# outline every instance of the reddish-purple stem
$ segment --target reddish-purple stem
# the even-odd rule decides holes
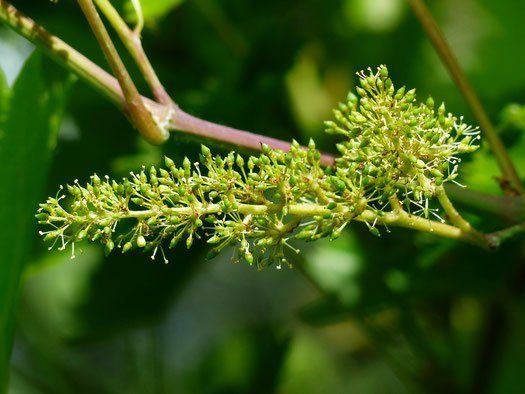
[[[190,115],[179,109],[178,108],[172,118],[172,126],[176,129],[186,133],[204,138],[237,146],[256,151],[260,150],[261,144],[266,144],[272,148],[287,151],[290,149],[290,143],[282,140],[266,136],[213,123]],[[326,166],[334,165],[335,156],[322,152],[321,159],[321,163]]]

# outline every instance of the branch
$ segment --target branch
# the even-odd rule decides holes
[[[0,20],[7,26],[34,44],[59,64],[68,70],[74,73],[93,87],[121,109],[124,107],[124,97],[117,80],[104,70],[80,53],[75,50],[62,40],[53,35],[40,25],[33,20],[27,17],[8,2],[3,0],[0,0]]]
[[[510,222],[516,222],[521,220],[525,220],[525,196],[501,196],[488,194],[455,185],[447,185],[445,188],[447,194],[454,202],[466,207],[472,208],[478,211],[492,214],[502,218]]]
[[[431,233],[446,238],[458,240],[479,246],[486,249],[488,248],[487,242],[472,232],[467,232],[457,227],[443,223],[410,214],[403,211],[395,213],[387,213],[381,216],[371,211],[365,211],[354,219],[365,222],[372,222],[377,221],[378,224],[389,225],[397,227],[401,227]]]
[[[139,68],[150,88],[156,100],[160,103],[166,105],[171,105],[172,101],[169,95],[160,81],[143,48],[140,36],[143,22],[139,22],[135,30],[131,30],[117,11],[108,0],[94,0],[96,4],[111,24],[117,33]],[[137,4],[136,7],[140,7],[140,3],[136,1],[132,4]],[[141,15],[141,10],[137,8],[137,14]],[[138,21],[142,20],[139,15]]]
[[[448,218],[453,225],[460,229],[464,232],[470,234],[473,238],[477,239],[482,243],[486,242],[486,240],[483,235],[483,234],[474,229],[474,228],[468,221],[464,219],[456,209],[448,197],[445,191],[443,186],[437,187],[436,194],[437,198],[440,204],[443,208]]]
[[[518,224],[504,229],[487,235],[485,236],[488,241],[491,248],[495,248],[499,247],[502,243],[523,233],[525,233],[525,222]]]
[[[5,0],[0,0],[0,21],[33,43],[69,71],[73,72],[104,95],[123,110],[125,103],[124,95],[117,80],[97,65],[60,39],[50,33],[31,19],[26,16]],[[215,142],[230,144],[242,148],[259,151],[262,143],[266,144],[275,149],[288,150],[290,143],[277,139],[225,126],[200,119],[186,113],[175,104],[170,107],[162,105],[142,96],[146,106],[155,119],[164,119],[167,114],[171,114],[169,125],[170,130],[178,130],[187,134],[208,139]],[[321,163],[326,166],[334,164],[335,156],[328,154],[322,154]]]
[[[144,102],[117,51],[92,1],[93,0],[77,0],[80,6],[85,15],[108,62],[116,77],[123,92],[125,100],[125,109],[130,117],[132,122],[147,141],[153,144],[160,144],[166,141],[169,137],[169,133],[155,121],[152,115],[148,110]]]
[[[433,18],[431,13],[425,5],[422,0],[407,0],[425,31],[452,77],[470,108],[486,139],[494,155],[502,173],[505,178],[510,184],[510,190],[505,190],[514,194],[519,194],[524,192],[523,185],[511,159],[504,145],[491,122],[479,99],[458,62],[439,27]]]
[[[170,122],[170,127],[176,130],[182,131],[188,134],[200,137],[220,143],[224,143],[256,151],[260,150],[262,144],[266,144],[272,148],[287,151],[290,149],[290,143],[282,140],[237,129],[221,125],[197,118],[180,110],[174,113]],[[333,165],[335,161],[335,156],[327,153],[322,153],[320,161],[325,166]]]

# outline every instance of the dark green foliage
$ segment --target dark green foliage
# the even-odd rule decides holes
[[[31,254],[30,243],[34,236],[35,224],[27,211],[35,207],[42,195],[52,152],[56,143],[56,138],[64,109],[65,92],[69,83],[65,71],[56,72],[56,66],[43,59],[40,54],[34,54],[25,65],[10,92],[2,77],[0,81],[0,155],[2,162],[0,169],[0,177],[2,184],[0,191],[0,222],[3,226],[1,231],[0,246],[2,250],[0,261],[0,366],[0,387],[7,382],[6,371],[12,341],[20,278]]]

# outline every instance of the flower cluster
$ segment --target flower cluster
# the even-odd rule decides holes
[[[396,90],[385,66],[380,66],[375,73],[369,69],[369,74],[358,73],[361,87],[357,87],[358,97],[350,92],[346,103],[342,103],[334,112],[335,120],[326,122],[326,132],[345,136],[346,140],[336,145],[341,155],[337,160],[338,176],[343,177],[350,177],[353,183],[361,185],[367,190],[367,194],[380,197],[396,195],[406,202],[409,209],[412,204],[419,206],[426,204],[444,182],[455,180],[460,159],[458,155],[474,151],[478,146],[474,144],[480,138],[478,129],[466,125],[461,118],[457,118],[446,111],[444,103],[436,109],[433,98],[429,97],[425,103],[416,103],[415,89],[407,91],[404,86]]]
[[[458,154],[474,151],[479,132],[446,112],[443,104],[435,109],[432,99],[416,105],[414,90],[394,89],[385,66],[381,66],[374,72],[360,74],[361,87],[357,88],[358,97],[352,94],[335,112],[335,121],[326,122],[327,132],[344,136],[344,141],[336,145],[341,154],[332,167],[323,168],[320,163],[320,154],[312,140],[306,149],[293,141],[289,152],[271,149],[263,144],[260,156],[245,158],[233,152],[224,157],[214,156],[207,147],[202,146],[200,162],[193,164],[186,158],[180,167],[167,157],[165,161],[166,167],[145,169],[119,182],[94,175],[85,187],[76,182],[68,187],[69,199],[62,192],[40,205],[37,217],[40,224],[48,228],[40,233],[62,249],[71,244],[74,258],[74,244],[85,239],[102,243],[109,254],[115,247],[125,252],[137,247],[151,252],[152,257],[161,256],[167,262],[164,246],[174,247],[182,241],[189,249],[195,240],[205,237],[212,246],[208,257],[213,257],[227,246],[235,246],[235,260],[242,259],[261,268],[275,262],[279,268],[284,261],[286,249],[297,251],[289,242],[293,239],[312,241],[324,237],[336,238],[352,220],[364,222],[373,234],[379,234],[376,224],[394,224],[408,226],[415,220],[411,213],[437,214],[427,207],[430,198],[437,196],[440,203],[444,202],[442,184],[457,177]]]
[[[246,159],[232,152],[227,157],[213,156],[207,147],[202,146],[201,161],[192,165],[187,158],[179,168],[167,157],[165,169],[144,169],[119,183],[107,177],[103,180],[95,174],[85,188],[77,182],[66,187],[73,200],[67,209],[61,205],[64,195],[51,198],[41,205],[37,217],[41,224],[51,228],[40,233],[63,249],[69,244],[73,244],[84,239],[101,242],[109,253],[115,246],[125,252],[133,248],[142,248],[152,251],[152,259],[159,253],[167,261],[162,244],[167,239],[170,249],[183,240],[189,249],[195,239],[204,236],[213,247],[209,253],[211,258],[228,245],[236,246],[236,256],[261,267],[277,261],[279,265],[285,261],[284,251],[286,247],[294,250],[289,243],[290,238],[313,240],[327,236],[336,237],[352,218],[365,208],[367,204],[358,188],[346,184],[331,174],[331,169],[323,169],[319,163],[320,155],[312,141],[305,151],[295,141],[287,153],[262,146],[262,155]]]

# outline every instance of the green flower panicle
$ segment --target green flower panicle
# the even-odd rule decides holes
[[[415,103],[415,90],[395,89],[385,66],[380,66],[376,72],[359,73],[361,87],[334,111],[335,120],[326,122],[326,132],[345,137],[337,146],[341,154],[333,166],[322,168],[320,161],[321,155],[312,140],[305,149],[294,141],[288,153],[263,145],[259,156],[244,157],[233,152],[224,157],[213,156],[209,148],[202,146],[199,163],[191,163],[186,157],[179,167],[170,158],[165,158],[165,168],[145,169],[119,181],[93,175],[88,185],[82,186],[76,181],[42,204],[36,216],[45,230],[40,231],[45,240],[64,250],[69,244],[75,257],[75,243],[85,240],[103,243],[107,254],[116,248],[125,252],[137,248],[150,252],[153,259],[158,256],[168,262],[166,247],[173,248],[182,242],[190,249],[195,239],[205,238],[211,247],[208,257],[214,257],[226,247],[234,247],[234,261],[244,260],[261,268],[274,263],[279,267],[286,262],[286,251],[299,252],[292,244],[293,240],[313,241],[325,237],[336,239],[351,221],[362,221],[374,235],[380,235],[377,225],[394,225],[422,229],[432,225],[427,221],[418,221],[418,216],[434,216],[444,223],[436,208],[429,208],[429,202],[434,196],[464,234],[445,226],[437,229],[445,236],[473,239],[469,234],[471,226],[460,218],[446,197],[442,184],[455,180],[461,154],[473,151],[479,138],[478,131],[446,111],[443,104],[436,109],[431,97],[424,103]]]
[[[349,94],[346,103],[340,104],[338,109],[334,110],[334,121],[325,122],[326,132],[344,136],[346,140],[336,145],[342,156],[337,160],[337,167],[342,175],[352,177],[354,183],[361,184],[373,195],[398,195],[404,197],[410,196],[413,201],[420,203],[423,199],[432,197],[443,183],[455,180],[460,160],[459,155],[472,152],[478,148],[479,130],[465,124],[462,118],[458,118],[447,112],[443,103],[437,109],[431,96],[424,103],[417,103],[415,89],[407,91],[404,86],[396,90],[385,66],[380,66],[374,73],[370,68],[368,74],[358,73],[360,85],[357,89],[357,95]]]
[[[85,239],[102,243],[109,253],[116,247],[125,252],[133,248],[143,248],[152,253],[152,259],[159,254],[168,261],[162,245],[165,240],[171,249],[182,241],[190,248],[194,240],[204,236],[212,247],[208,257],[213,257],[227,246],[236,246],[236,260],[243,259],[260,267],[275,263],[279,266],[285,261],[285,249],[295,250],[289,243],[290,239],[313,240],[327,236],[335,238],[353,217],[367,206],[358,190],[345,184],[331,175],[331,169],[322,168],[319,161],[320,155],[312,141],[305,151],[295,141],[287,153],[263,146],[261,156],[245,158],[232,152],[225,157],[213,156],[208,148],[203,145],[200,163],[193,164],[186,158],[179,168],[170,158],[165,159],[166,168],[143,170],[119,182],[94,175],[85,187],[76,182],[67,186],[69,198],[62,194],[41,204],[38,215],[39,223],[51,228],[40,233],[62,249],[71,243],[74,257],[74,243]],[[61,201],[69,202],[66,208]]]

